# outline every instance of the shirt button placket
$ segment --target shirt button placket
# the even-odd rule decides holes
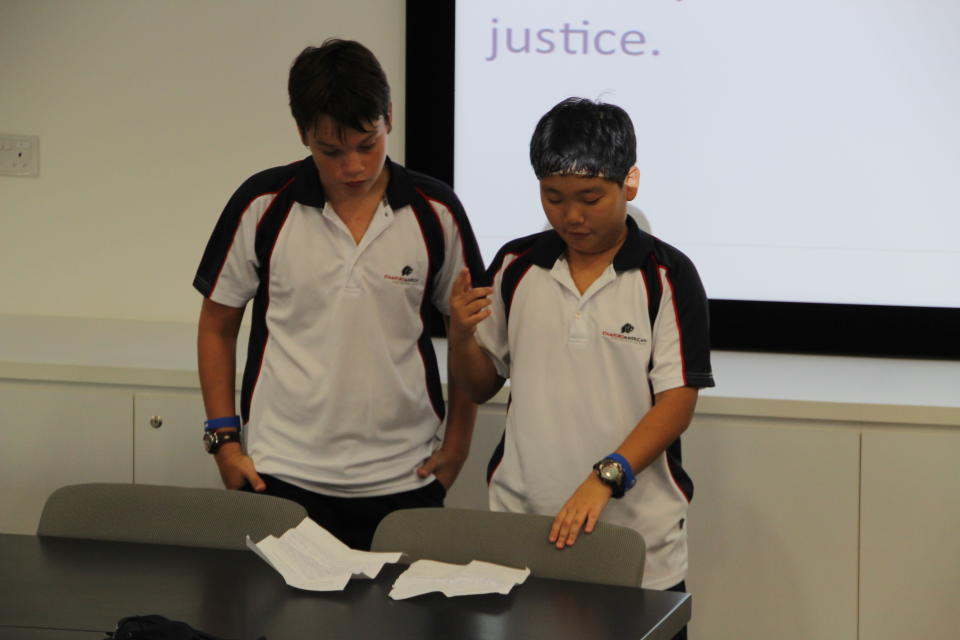
[[[587,321],[586,314],[582,308],[578,307],[574,314],[574,317],[571,323],[569,331],[569,342],[574,343],[584,343],[587,339],[586,325]]]

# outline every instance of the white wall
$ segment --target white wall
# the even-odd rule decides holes
[[[251,173],[306,156],[287,105],[286,78],[291,61],[303,47],[333,36],[356,39],[370,47],[384,66],[393,90],[395,123],[388,150],[393,158],[403,161],[404,83],[404,0],[2,0],[0,8],[0,133],[36,135],[41,139],[39,178],[0,177],[0,314],[72,316],[194,322],[201,302],[190,282],[211,229],[231,192]]]

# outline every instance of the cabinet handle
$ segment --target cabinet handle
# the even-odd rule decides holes
[[[163,420],[161,416],[152,416],[149,421],[150,426],[158,430],[163,424]]]

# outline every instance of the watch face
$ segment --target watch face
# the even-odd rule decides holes
[[[216,453],[222,444],[230,442],[240,442],[240,435],[239,431],[234,431],[208,431],[204,433],[203,440],[205,448],[208,453]]]
[[[618,483],[620,482],[622,475],[622,471],[617,463],[608,463],[601,466],[600,470],[600,474],[602,478],[608,481]]]

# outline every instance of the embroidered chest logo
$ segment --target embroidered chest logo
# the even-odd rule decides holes
[[[628,322],[623,324],[619,331],[610,331],[604,330],[600,333],[605,338],[619,342],[640,345],[646,344],[649,340],[645,337],[628,335],[635,331],[635,326]]]
[[[384,274],[384,278],[396,284],[409,285],[418,283],[421,279],[417,277],[412,277],[414,273],[414,269],[410,265],[405,265],[400,271],[400,275]]]

